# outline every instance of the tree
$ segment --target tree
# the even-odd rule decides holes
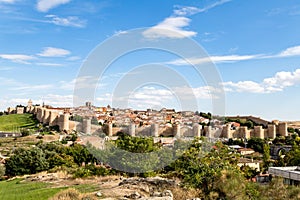
[[[154,144],[153,138],[147,137],[132,137],[121,132],[118,133],[119,138],[115,141],[109,141],[105,143],[105,149],[98,149],[90,145],[86,145],[89,150],[99,161],[109,165],[113,168],[120,171],[126,172],[130,175],[148,176],[149,174],[154,175],[154,170],[160,170],[172,162],[173,158],[173,154],[172,150],[166,147],[162,147],[159,143]]]
[[[69,155],[73,157],[75,163],[78,163],[76,164],[81,165],[83,162],[88,163],[90,162],[93,163],[96,161],[96,158],[91,154],[87,148],[83,146],[78,144],[74,144],[66,149],[66,155]]]
[[[271,142],[275,145],[281,145],[285,144],[285,142],[286,138],[284,136],[280,136],[278,137],[277,137]]]
[[[51,169],[57,166],[62,166],[71,167],[75,165],[76,165],[72,156],[64,154],[53,154],[53,156],[52,156],[48,159],[49,165],[49,169]]]
[[[213,148],[207,148],[210,143],[194,141],[190,148],[184,152],[184,154],[174,163],[174,167],[179,176],[183,178],[184,183],[188,186],[196,188],[201,188],[206,195],[209,195],[212,191],[216,191],[218,187],[218,182],[222,176],[223,170],[237,170],[238,155],[233,153],[229,151],[228,147],[221,143],[217,143]]]
[[[252,121],[248,120],[244,123],[242,123],[242,126],[245,126],[249,128],[250,129],[254,127],[254,123]]]
[[[6,169],[6,174],[10,176],[20,175],[29,174],[33,174],[49,169],[49,164],[45,157],[45,153],[39,148],[24,149],[20,148],[15,151],[13,156],[10,157],[7,161],[5,165]]]
[[[212,115],[209,111],[208,113],[200,112],[199,115],[204,118],[211,120],[212,119]]]
[[[270,146],[268,144],[264,144],[263,147],[263,166],[264,170],[263,168],[264,171],[268,170],[268,168],[270,164]]]
[[[251,148],[255,151],[261,153],[263,153],[263,146],[265,143],[265,141],[263,139],[255,137],[253,137],[249,139],[248,142],[247,147]]]
[[[288,127],[287,129],[289,133],[295,133],[295,129],[291,127]]]
[[[285,162],[287,166],[299,166],[300,164],[300,148],[297,146],[293,146],[292,150],[288,151],[284,157],[284,162]]]

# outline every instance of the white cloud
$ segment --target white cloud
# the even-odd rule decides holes
[[[30,99],[33,101],[33,104],[42,104],[43,102],[48,105],[50,105],[54,107],[73,107],[73,95],[61,95],[53,94],[49,94],[47,95],[46,95],[42,98],[43,99],[34,97]],[[11,98],[9,99],[0,99],[0,108],[4,110],[5,109],[9,107],[13,107],[20,104],[23,105],[27,105],[29,98]]]
[[[103,83],[100,84],[98,79],[97,77],[89,76],[83,76],[81,77],[77,77],[77,78],[70,81],[61,81],[59,84],[61,89],[68,90],[74,90],[76,85],[76,89],[80,89],[95,88],[97,87],[98,89],[106,85]]]
[[[38,11],[43,12],[47,12],[51,9],[57,7],[57,6],[69,3],[72,0],[38,0],[37,2],[37,6],[36,6]]]
[[[203,8],[200,8],[188,6],[175,6],[175,8],[173,12],[173,15],[165,19],[161,22],[154,26],[143,32],[144,37],[152,39],[159,38],[176,38],[174,39],[180,38],[191,37],[197,35],[197,32],[193,31],[186,30],[185,28],[190,25],[191,19],[186,17],[187,16],[193,15],[199,13],[207,11],[215,7],[231,1],[232,0],[220,0],[207,6]]]
[[[32,91],[41,90],[45,90],[54,88],[55,87],[51,84],[44,84],[42,85],[26,85],[13,88],[12,90],[24,91],[25,89],[27,92]]]
[[[166,89],[162,89],[151,87],[144,87],[129,95],[128,104],[129,102],[129,107],[134,107],[139,109],[150,108],[159,109],[169,104],[170,105],[173,99],[174,101],[175,97],[172,92]]]
[[[233,82],[224,82],[223,84],[226,90],[226,91],[235,92],[239,92],[260,93],[270,93],[282,91],[286,88],[289,87],[300,84],[300,69],[298,69],[293,72],[285,72],[287,71],[277,72],[273,77],[267,78],[265,78],[261,83],[250,81],[240,81],[235,83]]]
[[[177,87],[168,89],[152,87],[144,87],[132,93],[129,97],[129,102],[133,107],[142,108],[158,108],[167,107],[171,105],[181,104],[182,103],[193,102],[193,100],[208,99],[216,99],[222,90],[218,88],[214,88],[210,86],[203,86],[192,88],[185,86],[181,87]]]
[[[231,0],[220,0],[201,8],[200,8],[189,6],[175,6],[176,9],[174,9],[174,15],[181,16],[186,16],[195,14],[205,12],[215,7],[219,6],[228,2],[233,1]]]
[[[221,1],[216,1],[216,2],[206,6],[203,8],[199,9],[199,12],[205,12],[215,7],[219,6],[228,2],[233,1],[231,0],[219,0]]]
[[[0,3],[5,3],[12,4],[16,2],[16,0],[0,0]]]
[[[215,88],[211,86],[202,86],[194,88],[184,87],[178,87],[174,88],[174,91],[183,98],[187,98],[189,99],[194,97],[198,99],[207,99],[218,98],[218,93],[222,92],[221,86],[219,90],[219,88]]]
[[[9,94],[10,92],[8,91],[16,91],[24,93],[24,94],[29,92],[38,91],[43,91],[57,88],[58,87],[53,84],[47,84],[31,83],[27,83],[17,80],[9,78],[4,77],[0,77],[0,86],[5,86],[0,88],[7,91],[5,93]],[[17,93],[15,94],[20,94],[18,93]]]
[[[163,21],[155,26],[150,28],[147,30],[143,32],[144,37],[149,38],[180,38],[191,37],[197,35],[197,33],[193,31],[184,30],[183,28],[186,27],[190,24],[191,19],[190,19],[186,17],[170,17],[168,18],[167,18]]]
[[[174,15],[181,16],[183,16],[192,15],[197,13],[201,10],[200,9],[196,7],[186,6],[174,6],[177,8],[173,11]]]
[[[14,69],[13,67],[0,67],[0,71],[8,71]]]
[[[84,20],[82,20],[75,16],[70,16],[63,18],[64,17],[59,17],[55,15],[47,15],[44,17],[51,19],[50,21],[46,21],[52,23],[56,25],[63,26],[73,27],[82,28],[86,26],[86,21]]]
[[[27,55],[21,54],[0,54],[0,58],[3,59],[9,60],[15,62],[25,64],[29,64],[28,60],[29,61],[35,59],[35,57]]]
[[[223,85],[226,89],[226,91],[239,92],[259,93],[263,93],[265,92],[265,88],[260,84],[252,81],[240,81],[236,83],[232,82],[224,82]]]
[[[96,98],[96,101],[100,103],[107,102],[105,103],[111,104],[112,100],[112,94],[108,93],[104,93],[106,94],[103,94],[100,96]]]
[[[295,46],[293,47],[287,48],[287,49],[283,51],[279,54],[278,53],[278,57],[283,57],[296,56],[300,56],[300,46]]]
[[[0,89],[3,89],[9,91],[19,91],[25,93],[34,91],[38,91],[51,89],[55,88],[53,84],[36,84],[26,83],[9,78],[4,77],[0,77],[0,86],[5,86]],[[6,93],[9,94],[9,92]]]
[[[115,31],[114,34],[114,35],[118,35],[127,34],[128,32],[129,31],[117,30],[119,31]]]
[[[61,95],[53,94],[49,94],[42,98],[45,103],[55,107],[73,107],[73,95]]]
[[[69,61],[74,61],[81,60],[81,57],[79,56],[72,56],[66,59]]]
[[[38,55],[44,57],[64,57],[71,54],[71,52],[67,50],[59,48],[50,47],[46,47],[41,53],[37,54]]]
[[[64,65],[57,63],[36,63],[36,65],[40,66],[44,66],[55,67],[59,67]]]
[[[21,86],[21,83],[20,83],[13,79],[4,77],[0,77],[0,86],[6,86],[2,88],[7,88],[11,86]]]
[[[232,62],[247,60],[260,58],[262,56],[260,55],[229,55],[225,56],[216,56],[197,58],[178,59],[171,61],[167,62],[166,64],[176,65],[178,66],[192,64],[201,64],[211,62],[217,63]]]
[[[244,55],[234,55],[214,56],[204,57],[200,58],[196,58],[178,59],[167,62],[165,63],[168,64],[175,65],[179,66],[191,64],[201,64],[210,62],[219,63],[224,63],[242,61],[256,59],[263,59],[278,58],[296,56],[300,56],[300,46],[293,46],[295,47],[291,47],[284,50],[278,54],[268,55],[264,54]]]

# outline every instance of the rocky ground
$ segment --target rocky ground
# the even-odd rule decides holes
[[[34,181],[51,183],[53,187],[70,187],[83,184],[87,184],[96,186],[96,191],[93,192],[95,196],[99,199],[108,200],[127,200],[131,199],[150,200],[182,200],[186,199],[193,200],[191,199],[197,200],[195,193],[188,192],[183,190],[178,186],[179,182],[174,180],[159,177],[145,178],[126,178],[119,176],[96,177],[85,179],[73,179],[61,171],[60,173],[42,173],[34,175],[27,176],[24,181]]]

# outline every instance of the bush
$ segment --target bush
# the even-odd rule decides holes
[[[54,196],[54,197],[50,199],[52,200],[80,200],[80,194],[76,189],[72,188],[65,190],[60,192]]]
[[[22,137],[29,136],[30,135],[30,131],[27,129],[21,129],[21,135]]]
[[[107,169],[103,167],[97,166],[90,164],[92,165],[86,165],[85,168],[86,169],[90,171],[91,175],[100,176],[104,176],[109,175],[109,172],[111,172]]]
[[[83,167],[78,168],[74,173],[73,176],[75,178],[85,178],[91,176],[92,174],[90,170]]]
[[[62,191],[56,194],[54,197],[50,198],[50,200],[96,200],[98,199],[94,196],[89,194],[82,194],[75,189],[73,188],[69,188],[69,189]]]

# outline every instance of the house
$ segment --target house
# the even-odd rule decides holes
[[[257,169],[255,170],[260,171],[260,165],[261,161],[254,160],[252,159],[244,158],[240,158],[240,160],[239,160],[237,165],[240,167],[244,166],[248,166],[253,169]]]
[[[256,181],[256,182],[261,183],[267,183],[271,181],[271,175],[269,174],[260,174],[255,177]]]
[[[239,145],[229,145],[229,148],[236,150],[243,149],[243,147]]]
[[[255,152],[253,149],[249,148],[241,148],[237,150],[239,154],[240,153],[242,155],[247,155],[251,154]]]

